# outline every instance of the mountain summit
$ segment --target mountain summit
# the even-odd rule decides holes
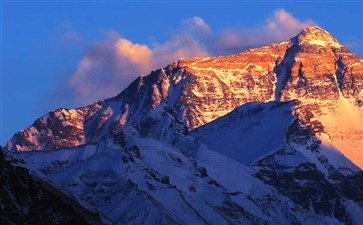
[[[192,130],[226,114],[239,106],[249,102],[256,102],[299,100],[315,119],[314,124],[320,124],[321,129],[316,133],[328,144],[334,146],[351,160],[362,168],[363,162],[360,146],[363,146],[362,116],[363,82],[363,60],[351,52],[326,31],[316,26],[303,29],[301,33],[289,40],[259,48],[249,49],[236,55],[187,59],[182,59],[156,71],[147,76],[139,77],[117,96],[79,109],[58,109],[38,119],[28,128],[17,132],[7,144],[7,149],[14,151],[39,150],[49,150],[95,142],[114,135],[121,131],[126,124],[133,124],[160,105],[164,105],[172,110],[178,119],[184,123],[188,130]]]
[[[319,45],[325,47],[332,47],[339,48],[344,47],[338,41],[338,40],[325,30],[317,26],[312,26],[303,29],[300,34],[299,34],[294,38],[292,39],[296,39],[298,43],[303,44]]]
[[[31,175],[45,184],[40,193],[54,193],[53,198],[75,209],[74,213],[69,215],[61,208],[55,208],[52,221],[76,221],[75,216],[83,212],[96,218],[84,222],[94,224],[332,224],[359,224],[363,219],[363,159],[362,155],[363,137],[363,60],[351,52],[326,31],[316,26],[306,28],[296,36],[286,41],[244,51],[235,55],[184,59],[152,72],[148,75],[139,77],[117,96],[77,109],[59,108],[34,121],[31,126],[17,132],[6,145],[5,164],[7,170],[22,167],[30,171],[19,178],[32,181]],[[13,196],[25,196],[16,189],[6,189],[0,202],[0,208],[6,208],[6,213],[0,218],[8,224],[16,223],[14,213],[22,212],[22,217],[26,218],[26,205],[20,207]],[[1,173],[3,180],[11,179],[5,173]],[[34,198],[30,205],[35,205],[39,198]],[[23,188],[32,189],[31,183]],[[69,204],[68,197],[74,200]]]

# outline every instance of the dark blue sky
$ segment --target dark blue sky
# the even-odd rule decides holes
[[[1,1],[1,87],[0,144],[5,144],[15,131],[30,125],[36,118],[58,107],[76,107],[109,96],[121,90],[138,74],[131,73],[145,73],[155,67],[167,64],[181,56],[189,57],[199,55],[228,54],[251,46],[260,45],[282,39],[297,32],[292,27],[314,23],[327,30],[358,55],[363,56],[363,1],[227,1],[188,3],[176,2],[152,2],[122,3],[115,1],[99,3],[90,1],[5,1]],[[85,87],[90,92],[78,92],[74,89],[84,83],[80,76],[86,75],[100,83],[99,90],[95,89],[92,82]],[[94,66],[99,55],[116,63]],[[268,28],[271,23],[284,27],[270,33]],[[149,54],[148,62],[140,61],[138,54]],[[116,76],[121,70],[131,74],[123,77]],[[93,67],[84,72],[85,62],[90,63]],[[169,59],[162,58],[161,53]],[[128,52],[113,52],[123,50]],[[248,37],[253,35],[257,38]]]

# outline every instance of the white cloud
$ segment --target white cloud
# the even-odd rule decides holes
[[[267,18],[264,24],[259,28],[253,28],[241,30],[227,30],[221,34],[216,38],[216,43],[215,50],[216,54],[229,54],[238,52],[244,49],[252,47],[261,46],[289,39],[296,35],[304,28],[309,26],[316,25],[315,21],[309,20],[305,21],[301,21],[296,18],[285,10],[283,9],[276,9],[270,17]]]
[[[153,69],[165,66],[170,63],[183,57],[208,56],[207,50],[189,33],[184,32],[173,36],[167,41],[161,44],[156,43],[151,47],[144,44],[134,43],[114,32],[111,32],[106,41],[91,45],[78,65],[77,69],[72,75],[68,84],[75,101],[79,104],[86,104],[115,95],[128,85],[135,78],[140,75],[146,74]]]
[[[149,68],[151,65],[150,59],[151,61],[152,50],[146,45],[139,44],[135,44],[128,40],[124,38],[120,38],[116,41],[115,45],[116,53],[118,57],[119,57],[121,62],[126,60],[126,63],[132,63],[130,64],[140,65],[141,67],[145,67]]]
[[[272,17],[267,19],[265,27],[263,28],[263,32],[267,34],[272,34],[274,38],[288,38],[291,36],[296,34],[306,27],[316,25],[315,21],[310,20],[304,21],[300,21],[283,9],[277,9],[279,10],[275,10]]]
[[[300,21],[283,9],[278,9],[267,19],[261,28],[234,30],[228,29],[221,33],[215,34],[207,23],[200,16],[182,20],[180,29],[166,41],[162,43],[154,43],[150,45],[139,43],[135,43],[115,32],[109,32],[105,41],[92,44],[87,50],[76,71],[72,74],[67,87],[71,92],[76,102],[80,104],[90,103],[98,100],[116,95],[134,79],[139,75],[146,74],[152,70],[166,65],[183,57],[188,58],[198,56],[202,56],[237,53],[248,48],[288,39],[294,36],[304,27],[314,25],[314,21]]]
[[[188,29],[194,31],[200,30],[207,33],[211,32],[211,30],[209,26],[202,18],[195,16],[194,17],[182,20],[182,25],[184,29]]]

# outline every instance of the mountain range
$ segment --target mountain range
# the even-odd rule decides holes
[[[35,120],[31,126],[15,133],[1,152],[2,156],[1,190],[0,195],[1,220],[6,224],[16,224],[29,218],[29,214],[34,207],[47,208],[48,202],[57,202],[53,209],[47,211],[27,224],[39,224],[47,218],[47,224],[63,224],[78,220],[87,224],[312,224],[360,224],[363,219],[363,99],[363,59],[352,53],[333,36],[317,26],[305,28],[296,36],[289,40],[263,47],[250,49],[234,55],[183,59],[139,77],[117,96],[77,109],[59,108]],[[11,177],[18,177],[14,182]]]

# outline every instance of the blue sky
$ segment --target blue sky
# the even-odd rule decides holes
[[[30,125],[36,118],[56,108],[63,107],[78,107],[106,97],[110,97],[119,92],[136,76],[172,62],[180,57],[191,57],[201,55],[229,54],[253,47],[290,38],[295,35],[302,26],[316,24],[330,32],[352,51],[363,57],[363,1],[248,1],[180,2],[124,2],[110,1],[106,3],[87,1],[1,1],[1,77],[0,144],[4,145],[9,138],[18,130]]]

